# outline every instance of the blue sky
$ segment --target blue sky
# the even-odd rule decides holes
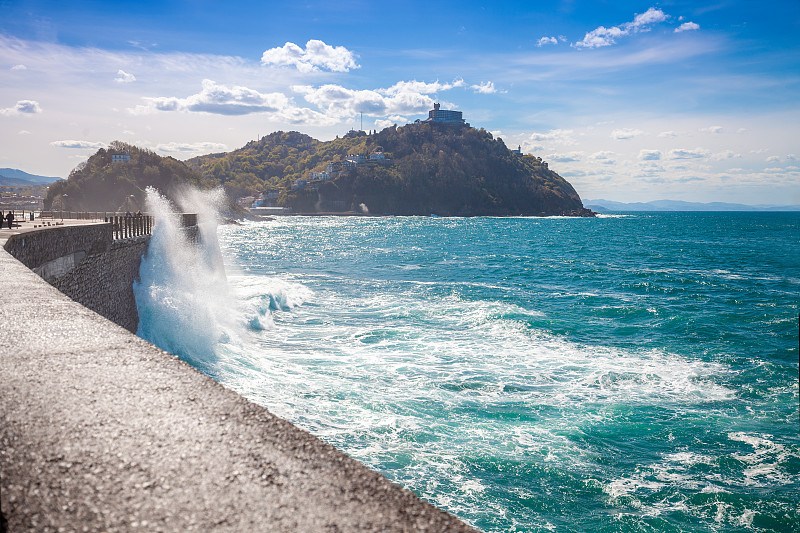
[[[700,2],[576,1],[524,2],[209,2],[0,1],[0,165],[39,174],[63,176],[98,148],[118,139],[182,159],[203,153],[232,150],[275,130],[298,130],[325,141],[359,125],[362,111],[366,130],[423,119],[434,101],[463,112],[467,121],[502,138],[509,145],[540,156],[573,184],[584,199],[726,201],[756,204],[800,204],[800,2],[734,1]]]

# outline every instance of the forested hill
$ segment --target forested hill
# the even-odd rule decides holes
[[[77,166],[70,174],[67,180],[57,182],[50,187],[44,202],[45,208],[85,211],[120,211],[144,209],[145,188],[153,187],[173,201],[182,188],[188,185],[198,187],[206,186],[201,177],[182,162],[170,157],[162,157],[149,150],[143,149],[119,141],[115,141],[110,144],[108,149],[101,148],[85,162]],[[112,159],[114,155],[130,156],[128,160],[116,162]]]
[[[372,214],[468,216],[481,215],[562,215],[591,216],[573,187],[538,158],[514,153],[488,132],[464,126],[429,123],[419,123],[400,127],[392,127],[370,134],[355,132],[328,142],[321,142],[297,132],[276,132],[227,154],[214,154],[190,159],[186,163],[201,174],[206,183],[223,185],[230,196],[239,197],[271,190],[278,194],[277,204],[305,212],[367,209]],[[363,156],[368,160],[354,165],[347,162],[350,155]],[[384,158],[369,162],[369,155],[378,153]],[[320,178],[330,164],[333,171]]]

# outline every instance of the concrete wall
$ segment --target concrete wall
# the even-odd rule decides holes
[[[132,332],[137,331],[138,317],[132,285],[138,274],[141,257],[146,252],[150,236],[142,236],[125,240],[113,241],[111,224],[89,224],[75,226],[63,226],[28,232],[10,237],[5,246],[6,250],[26,266],[41,276],[49,283],[74,300]]]
[[[325,443],[227,389],[185,363],[71,300],[0,248],[0,478],[0,530],[19,531],[157,532],[162,531],[317,533],[350,532],[475,532],[468,525],[427,503]],[[80,276],[78,272],[91,257],[135,257],[135,250],[116,250],[112,243],[88,237],[106,231],[96,227],[88,229],[57,228],[49,235],[18,234],[9,247],[31,264],[60,260],[73,266],[75,285],[89,286],[90,266]],[[40,246],[46,243],[57,249],[51,252]]]

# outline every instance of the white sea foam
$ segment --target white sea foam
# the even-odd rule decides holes
[[[237,269],[230,252],[225,256],[230,268],[226,280],[210,267],[195,274],[159,271],[161,283],[150,283],[158,276],[142,276],[142,287],[154,310],[148,321],[210,345],[206,370],[228,386],[321,437],[434,502],[456,512],[478,508],[503,515],[509,508],[484,494],[497,490],[487,479],[475,480],[482,458],[491,457],[494,466],[523,470],[530,465],[559,472],[596,473],[603,470],[602,447],[586,442],[593,429],[618,423],[619,412],[693,414],[737,398],[729,366],[660,349],[606,346],[574,340],[545,329],[558,318],[517,297],[502,282],[480,278],[461,282],[426,276],[427,264],[393,259],[379,264],[398,280],[379,279],[379,274],[351,275],[338,265],[328,270],[298,267],[308,258],[291,255],[291,268],[282,271],[260,256],[292,239],[303,240],[314,224],[337,232],[346,222],[333,218],[248,224],[223,229],[223,249],[255,258],[246,268]],[[785,457],[769,436],[731,432],[729,439],[739,447],[737,454],[678,449],[621,474],[598,474],[596,482],[614,502],[650,516],[673,511],[686,512],[687,501],[663,496],[674,492],[725,493],[732,481],[719,471],[719,461],[732,458],[742,463],[740,485],[779,483]],[[562,293],[573,299],[606,298],[611,293],[564,286]],[[748,523],[747,511],[717,508],[725,522]],[[163,281],[172,279],[187,292],[211,290],[211,301],[189,297]],[[188,307],[201,318],[179,321],[159,316]],[[358,250],[336,250],[349,266],[357,267]],[[532,499],[539,495],[520,478],[519,498]],[[442,224],[471,224],[471,220],[437,221]],[[378,247],[365,253],[387,255],[389,250]],[[173,245],[152,248],[168,255]],[[275,230],[282,225],[291,225],[292,232]]]

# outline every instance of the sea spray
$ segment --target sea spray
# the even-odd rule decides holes
[[[213,375],[219,343],[236,344],[239,329],[234,312],[235,303],[231,297],[216,236],[217,217],[214,205],[219,193],[190,191],[180,199],[182,209],[196,212],[199,220],[195,239],[188,229],[182,227],[181,215],[169,201],[152,189],[147,190],[147,208],[155,217],[156,221],[148,251],[141,263],[139,281],[133,285],[140,319],[137,335],[172,353],[177,355]]]
[[[195,249],[198,272],[190,272],[167,238],[150,246],[160,279],[143,271],[141,285],[162,297],[146,297],[152,314],[142,318],[142,329],[159,326],[164,346],[241,394],[306,429],[429,500],[486,531],[796,531],[800,522],[800,445],[796,434],[797,398],[797,215],[786,215],[666,214],[594,219],[294,217],[217,228],[228,275],[216,271],[215,238]],[[183,206],[212,218],[213,208]],[[209,286],[221,289],[219,295],[207,295]],[[185,316],[203,312],[197,321]]]

